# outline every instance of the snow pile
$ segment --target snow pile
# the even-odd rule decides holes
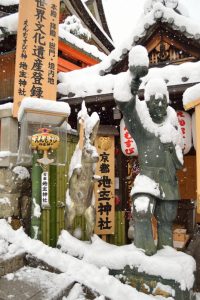
[[[33,286],[31,287],[35,287],[40,291],[40,295],[35,296],[41,299],[61,299],[60,294],[69,287],[75,281],[71,277],[64,274],[57,274],[36,268],[33,268],[26,266],[14,273],[10,273],[2,277],[3,278],[9,281],[16,282],[16,286],[20,285],[24,286],[24,283]],[[13,299],[11,298],[17,299],[14,295],[11,294],[7,296],[7,299]],[[32,298],[31,297],[27,290],[26,297]],[[10,293],[14,292],[11,288]],[[16,297],[19,299],[20,296]],[[20,298],[23,299],[23,297]]]
[[[69,16],[64,20],[64,24],[60,24],[60,27],[74,35],[80,38],[86,39],[89,40],[91,39],[91,34],[88,30],[83,27],[79,18],[74,15],[70,16]]]
[[[30,178],[30,175],[28,170],[27,169],[27,168],[20,166],[16,166],[12,171],[19,176],[17,177],[22,180]]]
[[[8,103],[0,105],[0,110],[8,109],[12,109],[13,107],[13,103]]]
[[[155,78],[161,78],[165,81],[168,86],[171,85],[199,82],[200,78],[200,63],[199,61],[197,62],[189,62],[183,63],[179,65],[172,65],[166,66],[162,68],[151,68],[148,73],[143,79],[143,81],[140,88],[144,88],[146,84],[150,79]]]
[[[139,212],[144,212],[146,213],[148,211],[149,203],[150,200],[149,199],[147,196],[141,196],[137,197],[134,201],[134,206],[136,211]]]
[[[149,62],[148,53],[145,47],[138,45],[137,45],[130,50],[129,55],[129,67],[132,66],[144,66],[148,67],[149,66]]]
[[[122,269],[127,265],[138,268],[142,272],[153,275],[160,276],[165,279],[172,279],[179,283],[181,289],[183,290],[192,288],[194,281],[194,272],[196,267],[194,259],[190,256],[182,252],[176,251],[175,249],[166,246],[164,249],[160,250],[153,256],[146,256],[142,250],[136,248],[133,244],[122,246],[117,246],[109,244],[103,241],[95,234],[92,238],[92,243],[90,244],[80,241],[71,236],[68,232],[63,230],[59,238],[58,244],[61,248],[61,250],[70,254],[80,257],[83,261],[94,264],[99,267],[103,267],[104,266],[110,269],[118,270]]]
[[[12,249],[19,253],[20,250],[30,254],[64,273],[62,277],[70,278],[74,281],[78,282],[87,286],[93,290],[104,296],[114,300],[123,300],[121,299],[131,300],[135,299],[140,300],[150,300],[156,299],[152,296],[146,295],[137,291],[137,290],[126,284],[122,284],[119,280],[108,274],[108,269],[104,265],[104,259],[101,267],[98,267],[86,261],[82,261],[67,254],[63,253],[58,249],[52,248],[37,240],[33,240],[24,233],[22,229],[14,231],[7,223],[5,220],[0,220],[0,238],[12,244]],[[190,286],[193,279],[193,274],[189,274],[191,275],[186,286]],[[115,262],[121,258],[114,255]],[[191,257],[190,264],[194,263]],[[187,266],[190,271],[192,266]],[[141,252],[143,259],[145,255]],[[125,254],[119,252],[120,256]],[[10,251],[6,254],[6,255],[10,255]],[[176,268],[177,264],[178,263],[174,263]],[[184,258],[182,262],[186,262]],[[160,299],[165,299],[161,297]]]
[[[147,176],[138,174],[135,179],[134,181],[134,185],[132,188],[131,192],[131,196],[138,193],[145,193],[149,194],[154,195],[154,196],[159,198],[160,196],[159,184],[155,182],[155,181],[148,177]]]
[[[17,5],[19,4],[19,0],[0,0],[0,5],[4,6]]]
[[[189,104],[189,103],[199,99],[200,101],[200,84],[198,84],[194,85],[195,86],[189,88],[184,92],[183,97],[183,105]]]
[[[155,99],[163,98],[164,94],[167,98],[167,102],[169,103],[169,95],[166,84],[163,80],[159,78],[155,78],[150,80],[145,87],[145,90],[144,95],[145,101],[149,101],[151,96],[155,95]]]
[[[18,13],[16,13],[0,18],[0,27],[6,28],[5,29],[6,31],[11,32],[15,32],[17,31],[18,21]],[[1,34],[3,34],[2,28],[0,31]],[[6,1],[8,0],[4,0]]]
[[[4,241],[6,240],[1,240],[0,238],[0,257],[8,252],[8,242]]]
[[[80,70],[67,73],[63,73],[61,72],[57,75],[60,82],[58,85],[58,90],[62,95],[66,95],[71,94],[70,97],[74,96],[78,97],[82,97],[101,94],[112,93],[115,86],[119,86],[118,90],[122,90],[125,94],[126,88],[131,83],[127,80],[131,78],[126,72],[122,72],[116,75],[108,74],[110,75],[100,76],[99,74],[100,64]],[[158,78],[162,79],[166,82],[167,86],[183,84],[190,83],[195,83],[200,81],[200,62],[187,62],[180,65],[174,65],[166,66],[162,68],[151,68],[146,76],[142,78],[142,82],[139,89],[144,89],[147,83],[150,79],[154,79]],[[126,101],[130,99],[129,95],[125,95]],[[125,84],[125,87],[122,85]]]
[[[6,204],[11,205],[10,200],[6,197],[2,197],[4,198],[0,198],[0,204],[6,205],[8,205]],[[3,187],[5,186],[1,186],[1,188]]]
[[[21,121],[23,116],[26,109],[31,109],[35,111],[44,111],[49,112],[60,113],[68,115],[70,114],[70,108],[68,104],[63,102],[59,102],[51,100],[36,98],[25,97],[22,101],[19,110],[18,115],[18,119],[19,123]]]

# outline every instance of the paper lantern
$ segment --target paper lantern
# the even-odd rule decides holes
[[[60,141],[59,136],[58,136],[49,132],[52,131],[46,128],[42,128],[38,131],[41,131],[41,133],[37,133],[32,136],[31,141],[31,148],[45,151],[54,150],[58,148],[59,146]]]
[[[177,115],[181,131],[184,142],[184,154],[187,154],[190,150],[192,146],[192,123],[191,116],[187,113],[183,111],[177,111]]]
[[[138,154],[138,152],[136,144],[134,140],[130,134],[129,133],[125,125],[125,123],[123,119],[121,119],[120,126],[120,132],[121,148],[124,155],[129,156],[137,156]]]

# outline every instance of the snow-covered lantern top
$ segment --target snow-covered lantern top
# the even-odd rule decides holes
[[[58,164],[65,164],[66,160],[66,155],[67,131],[66,127],[62,126],[68,119],[70,112],[70,108],[67,103],[35,98],[24,98],[21,104],[18,114],[18,120],[21,124],[20,128],[20,132],[19,153],[17,163],[21,165],[32,165],[32,150],[36,149],[42,153],[44,149],[40,149],[33,140],[39,138],[38,132],[41,128],[45,128],[49,133],[51,130],[51,137],[54,135],[58,136],[57,141],[59,140],[60,145],[57,151],[53,151],[56,149],[51,145],[48,150],[45,147],[45,151],[50,151],[50,157],[53,158],[52,162]],[[40,135],[46,134],[43,131]],[[30,140],[33,135],[34,139]]]

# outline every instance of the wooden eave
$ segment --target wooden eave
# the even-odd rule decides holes
[[[15,5],[10,5],[8,6],[0,5],[0,12],[4,12],[6,16],[7,15],[12,14],[18,12],[18,6],[17,4]]]
[[[162,34],[163,41],[165,41],[170,44],[179,49],[189,54],[195,58],[195,60],[200,60],[200,35],[198,40],[194,38],[196,37],[191,38],[186,36],[188,32],[182,32],[178,30],[173,29],[171,24],[164,22],[158,21],[146,30],[145,36],[139,38],[137,42],[134,42],[134,36],[132,46],[138,45],[142,45],[147,48],[149,53],[155,46]],[[118,74],[119,72],[126,71],[128,67],[128,52],[121,55],[121,60],[116,62],[105,71],[106,74]]]
[[[102,2],[102,0],[97,0],[96,2],[99,13],[100,18],[101,20],[102,26],[104,30],[111,39],[112,39],[112,37],[107,23],[104,10]]]
[[[109,37],[112,39],[107,22],[105,15],[104,9],[103,7],[102,0],[89,0],[85,2],[86,5],[94,16],[97,21],[100,21],[102,27]]]
[[[114,100],[113,93],[110,93],[106,94],[98,94],[90,96],[81,97],[65,98],[63,95],[62,98],[58,99],[59,101],[66,102],[71,106],[73,106],[80,105],[82,102],[84,100],[86,104],[96,103],[103,104],[107,102],[114,102]],[[185,84],[173,85],[168,86],[168,89],[170,97],[174,98],[172,99],[180,98],[185,91],[187,89],[200,82],[195,82],[197,83],[189,83]],[[145,90],[141,89],[139,91],[138,97],[139,95],[140,100],[143,100],[144,98],[144,91]]]
[[[86,52],[85,50],[80,48],[66,40],[62,38],[59,38],[59,40],[58,49],[60,50],[67,55],[72,58],[80,60],[88,65],[92,65],[97,63],[101,61],[100,58],[98,58],[94,56],[90,53]]]
[[[196,40],[191,38],[187,38],[185,34],[177,30],[172,29],[170,24],[161,22],[159,22],[150,27],[145,36],[140,39],[139,40],[137,44],[138,44],[142,45],[146,47],[148,52],[152,51],[155,48],[156,44],[160,39],[161,42],[161,37],[162,35],[162,40],[170,44],[179,49],[184,51],[189,54],[193,55],[198,61],[200,58],[200,39]]]
[[[95,34],[105,47],[111,52],[114,48],[113,44],[107,38],[104,34],[91,17],[86,10],[81,0],[67,0],[69,1],[71,5],[77,13],[80,19],[83,20],[86,25],[91,32]]]

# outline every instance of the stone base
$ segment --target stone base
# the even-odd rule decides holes
[[[3,199],[3,201],[0,201],[0,218],[7,218],[13,216],[19,216],[19,208],[18,199],[20,195],[19,193],[14,194],[4,193],[0,193],[0,199]]]
[[[4,259],[0,257],[0,277],[3,276],[4,276],[9,273],[12,273],[18,270],[24,266],[25,264],[25,253],[24,253],[12,257],[8,259]]]
[[[179,286],[179,285],[176,281],[164,279],[159,276],[150,275],[143,272],[138,271],[137,268],[131,268],[127,266],[122,270],[110,270],[110,274],[115,276],[122,282],[130,285],[135,288],[140,292],[141,292],[155,296],[161,296],[167,299],[171,297],[175,300],[195,300],[196,298],[195,294],[194,294],[193,290],[188,290],[182,291]]]

